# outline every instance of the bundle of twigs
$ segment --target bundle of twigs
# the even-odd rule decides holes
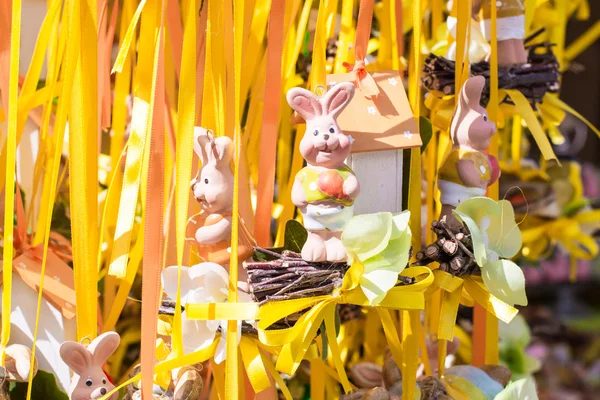
[[[446,217],[442,217],[441,220],[432,222],[432,230],[437,234],[437,240],[420,251],[416,255],[416,261],[413,265],[425,266],[438,261],[440,270],[450,273],[455,276],[459,276],[467,274],[471,274],[477,270],[476,261],[473,252],[472,242],[467,228],[463,225],[455,227],[449,225],[446,221]]]
[[[275,259],[268,261],[245,262],[245,266],[247,270],[250,292],[254,300],[260,304],[271,301],[286,300],[311,296],[329,295],[337,288],[341,287],[343,277],[349,266],[346,262],[308,262],[302,259],[300,254],[285,249],[281,254],[267,249],[255,247],[255,251]]]
[[[554,93],[559,92],[559,63],[552,49],[555,44],[547,43],[542,43],[526,45],[543,32],[543,28],[524,40],[528,51],[528,63],[520,65],[515,65],[508,67],[500,67],[498,71],[498,88],[503,89],[515,89],[520,91],[532,105],[542,102],[544,96],[547,92]],[[448,95],[455,94],[455,62],[432,54],[426,58],[423,68],[422,82],[424,87],[431,91],[438,91]],[[471,64],[471,75],[480,75],[486,77],[486,82],[481,99],[482,106],[486,106],[489,101],[490,91],[490,66],[487,60]],[[509,98],[505,98],[502,102],[511,103]]]

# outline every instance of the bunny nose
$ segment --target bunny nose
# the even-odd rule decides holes
[[[323,137],[326,141],[327,140],[329,139],[329,134],[324,134]]]
[[[107,392],[106,388],[101,388],[100,391],[101,395],[105,395]]]

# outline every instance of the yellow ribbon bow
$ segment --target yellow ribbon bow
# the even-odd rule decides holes
[[[570,255],[576,259],[591,260],[598,254],[598,246],[592,235],[582,231],[582,227],[595,230],[600,228],[600,210],[594,211],[582,211],[571,217],[562,217],[555,220],[544,223],[536,224],[535,228],[523,229],[522,234],[525,256],[532,259],[540,259],[545,253],[549,244],[559,243],[567,250]],[[547,244],[545,247],[537,246],[536,244],[541,242]]]
[[[272,302],[266,304],[260,307],[258,315],[260,320],[258,324],[258,330],[260,341],[269,346],[281,346],[281,351],[277,363],[278,370],[291,375],[296,371],[300,363],[304,359],[320,327],[324,323],[335,366],[339,375],[341,384],[346,392],[351,391],[351,386],[346,375],[343,363],[341,359],[335,326],[336,304],[354,304],[369,308],[370,304],[358,284],[360,277],[360,268],[355,268],[356,262],[345,275],[344,283],[339,292],[329,295]],[[428,268],[418,267],[405,269],[403,276],[415,278],[417,282],[411,285],[393,287],[378,306],[378,311],[382,311],[381,315],[384,329],[392,347],[398,349],[397,337],[392,337],[396,329],[385,329],[391,319],[386,318],[386,310],[422,310],[424,306],[424,292],[433,283],[433,276]],[[309,309],[296,323],[293,327],[277,330],[267,330],[272,324],[293,314]]]
[[[426,296],[433,294],[436,290],[442,290],[442,307],[440,313],[440,320],[438,328],[438,338],[444,340],[452,341],[454,336],[454,329],[459,303],[469,306],[473,306],[475,302],[479,304],[496,317],[504,322],[509,323],[518,312],[518,310],[491,294],[485,286],[480,276],[469,275],[461,277],[457,277],[438,269],[433,272],[434,278],[434,282],[428,290]]]

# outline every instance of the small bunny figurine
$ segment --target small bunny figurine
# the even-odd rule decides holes
[[[207,262],[214,262],[228,268],[231,250],[232,209],[234,177],[230,165],[233,155],[234,147],[231,139],[227,137],[213,138],[205,128],[196,127],[194,135],[194,150],[203,163],[198,175],[191,182],[191,188],[197,201],[201,204],[203,210],[189,219],[187,227],[187,240],[196,246],[200,257]],[[252,256],[253,252],[254,239],[240,218],[239,232],[238,256],[240,261],[246,260]]]
[[[484,108],[480,106],[481,94],[485,84],[485,78],[481,76],[468,78],[459,95],[459,102],[451,123],[450,133],[453,146],[438,172],[438,183],[441,194],[442,216],[446,216],[449,223],[454,223],[452,211],[458,204],[470,198],[485,195],[488,186],[494,183],[500,176],[499,164],[496,158],[483,152],[489,147],[491,137],[496,133],[496,127],[494,123],[488,120],[487,114]]]
[[[353,217],[353,204],[360,190],[358,181],[352,170],[344,163],[350,153],[352,140],[341,131],[336,121],[338,116],[352,99],[355,89],[353,84],[349,82],[335,84],[322,99],[302,88],[293,88],[287,92],[287,100],[291,107],[306,120],[306,131],[300,143],[300,152],[308,164],[296,176],[292,191],[292,201],[301,210],[305,227],[309,232],[307,240],[302,250],[302,258],[307,261],[346,261],[346,251],[340,239],[341,233],[347,222]]]
[[[74,372],[69,395],[69,400],[88,400],[99,399],[115,388],[109,381],[103,371],[102,366],[117,348],[120,342],[120,336],[115,332],[105,332],[92,341],[87,347],[79,343],[70,341],[62,343],[59,350],[61,358]],[[118,393],[114,393],[108,399],[115,400],[118,398]]]

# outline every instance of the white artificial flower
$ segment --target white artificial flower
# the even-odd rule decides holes
[[[181,303],[184,307],[189,303],[221,303],[227,301],[228,293],[229,276],[226,270],[218,264],[210,262],[205,262],[189,267],[181,267]],[[227,320],[196,320],[188,319],[185,310],[182,314],[182,332],[185,355],[209,346],[213,343],[218,330],[221,329],[221,336],[215,352],[214,359],[218,365],[226,358],[226,346]],[[163,270],[161,278],[165,293],[172,299],[177,299],[177,282],[178,266],[170,266]],[[252,302],[250,296],[246,292],[238,291],[238,302]],[[238,344],[241,337],[241,329],[242,321],[237,321],[237,328]]]

